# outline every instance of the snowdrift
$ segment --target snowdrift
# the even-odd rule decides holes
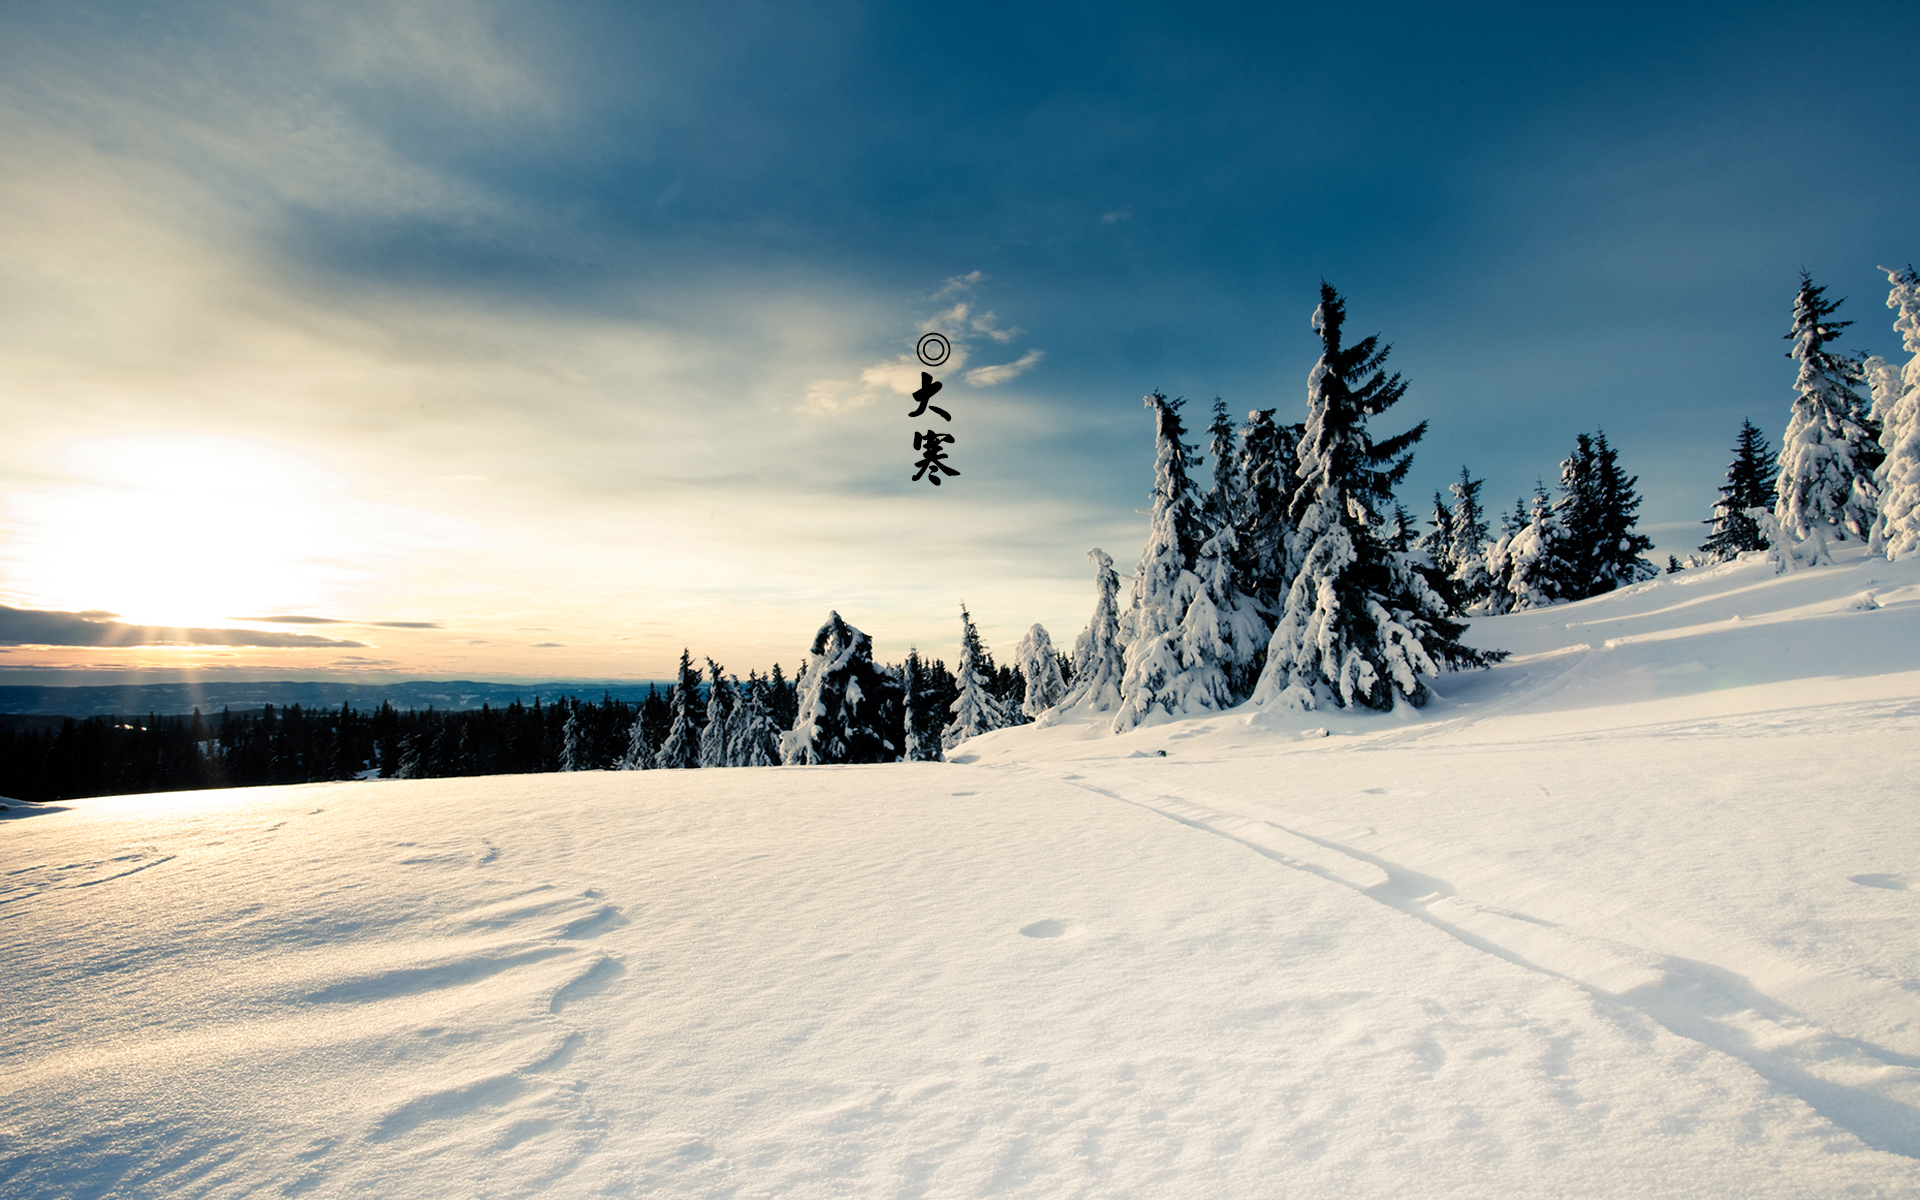
[[[0,812],[0,1196],[793,1196],[1920,1196],[1920,811],[1920,566],[1857,559],[1795,575],[1746,562],[1668,576],[1603,598],[1476,623],[1473,641],[1515,652],[1497,669],[1442,679],[1442,700],[1415,716],[1233,711],[1108,736],[1086,715],[975,738],[953,764],[629,773],[318,785],[81,801]]]

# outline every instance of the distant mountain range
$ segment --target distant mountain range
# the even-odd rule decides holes
[[[196,709],[209,716],[223,710],[257,710],[267,705],[337,708],[346,703],[357,709],[377,709],[383,701],[401,709],[464,710],[504,706],[517,700],[530,706],[537,698],[545,705],[568,696],[597,700],[607,696],[631,702],[645,698],[651,684],[666,692],[672,680],[607,682],[575,681],[517,684],[468,681],[416,682],[379,685],[326,682],[238,682],[216,681],[95,686],[0,686],[0,714],[49,714],[74,717],[117,715],[185,715]]]

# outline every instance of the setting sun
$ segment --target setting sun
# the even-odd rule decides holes
[[[60,480],[14,493],[7,513],[9,574],[19,597],[46,608],[111,611],[134,623],[216,627],[243,618],[288,611],[323,611],[335,606],[343,589],[368,575],[369,542],[360,526],[371,507],[352,498],[343,479],[306,458],[263,444],[213,436],[153,435],[69,442],[55,456]]]

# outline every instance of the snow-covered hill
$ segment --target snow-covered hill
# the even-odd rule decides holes
[[[1078,719],[976,738],[958,763],[337,784],[81,801],[0,816],[0,1196],[411,1196],[1920,1196],[1920,566],[1856,560],[1786,577],[1754,562],[1684,573],[1580,604],[1479,622],[1474,641],[1515,651],[1498,669],[1443,680],[1445,700],[1415,717],[1240,711],[1109,736]]]

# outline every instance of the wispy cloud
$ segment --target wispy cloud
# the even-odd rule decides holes
[[[952,296],[971,292],[989,278],[981,271],[975,270],[962,275],[950,277],[932,294],[931,299],[938,301]]]
[[[339,648],[365,648],[365,643],[305,634],[213,628],[177,628],[131,625],[110,619],[117,614],[94,612],[67,612],[20,609],[0,605],[0,643],[15,645],[96,647],[122,647],[152,645],[234,646],[292,648],[318,647]]]
[[[1029,371],[1045,357],[1045,351],[1038,349],[1029,351],[1016,361],[1010,363],[985,366],[965,372],[965,380],[973,386],[982,388],[996,386],[1015,378]]]
[[[1008,343],[1026,332],[1018,327],[1001,328],[996,327],[996,315],[990,310],[973,318],[970,323],[973,330],[986,336],[997,343]]]
[[[437,629],[442,627],[440,622],[414,621],[360,621],[295,614],[286,614],[264,617],[234,617],[228,619],[253,623],[313,625],[361,625],[382,628],[409,629]]]

